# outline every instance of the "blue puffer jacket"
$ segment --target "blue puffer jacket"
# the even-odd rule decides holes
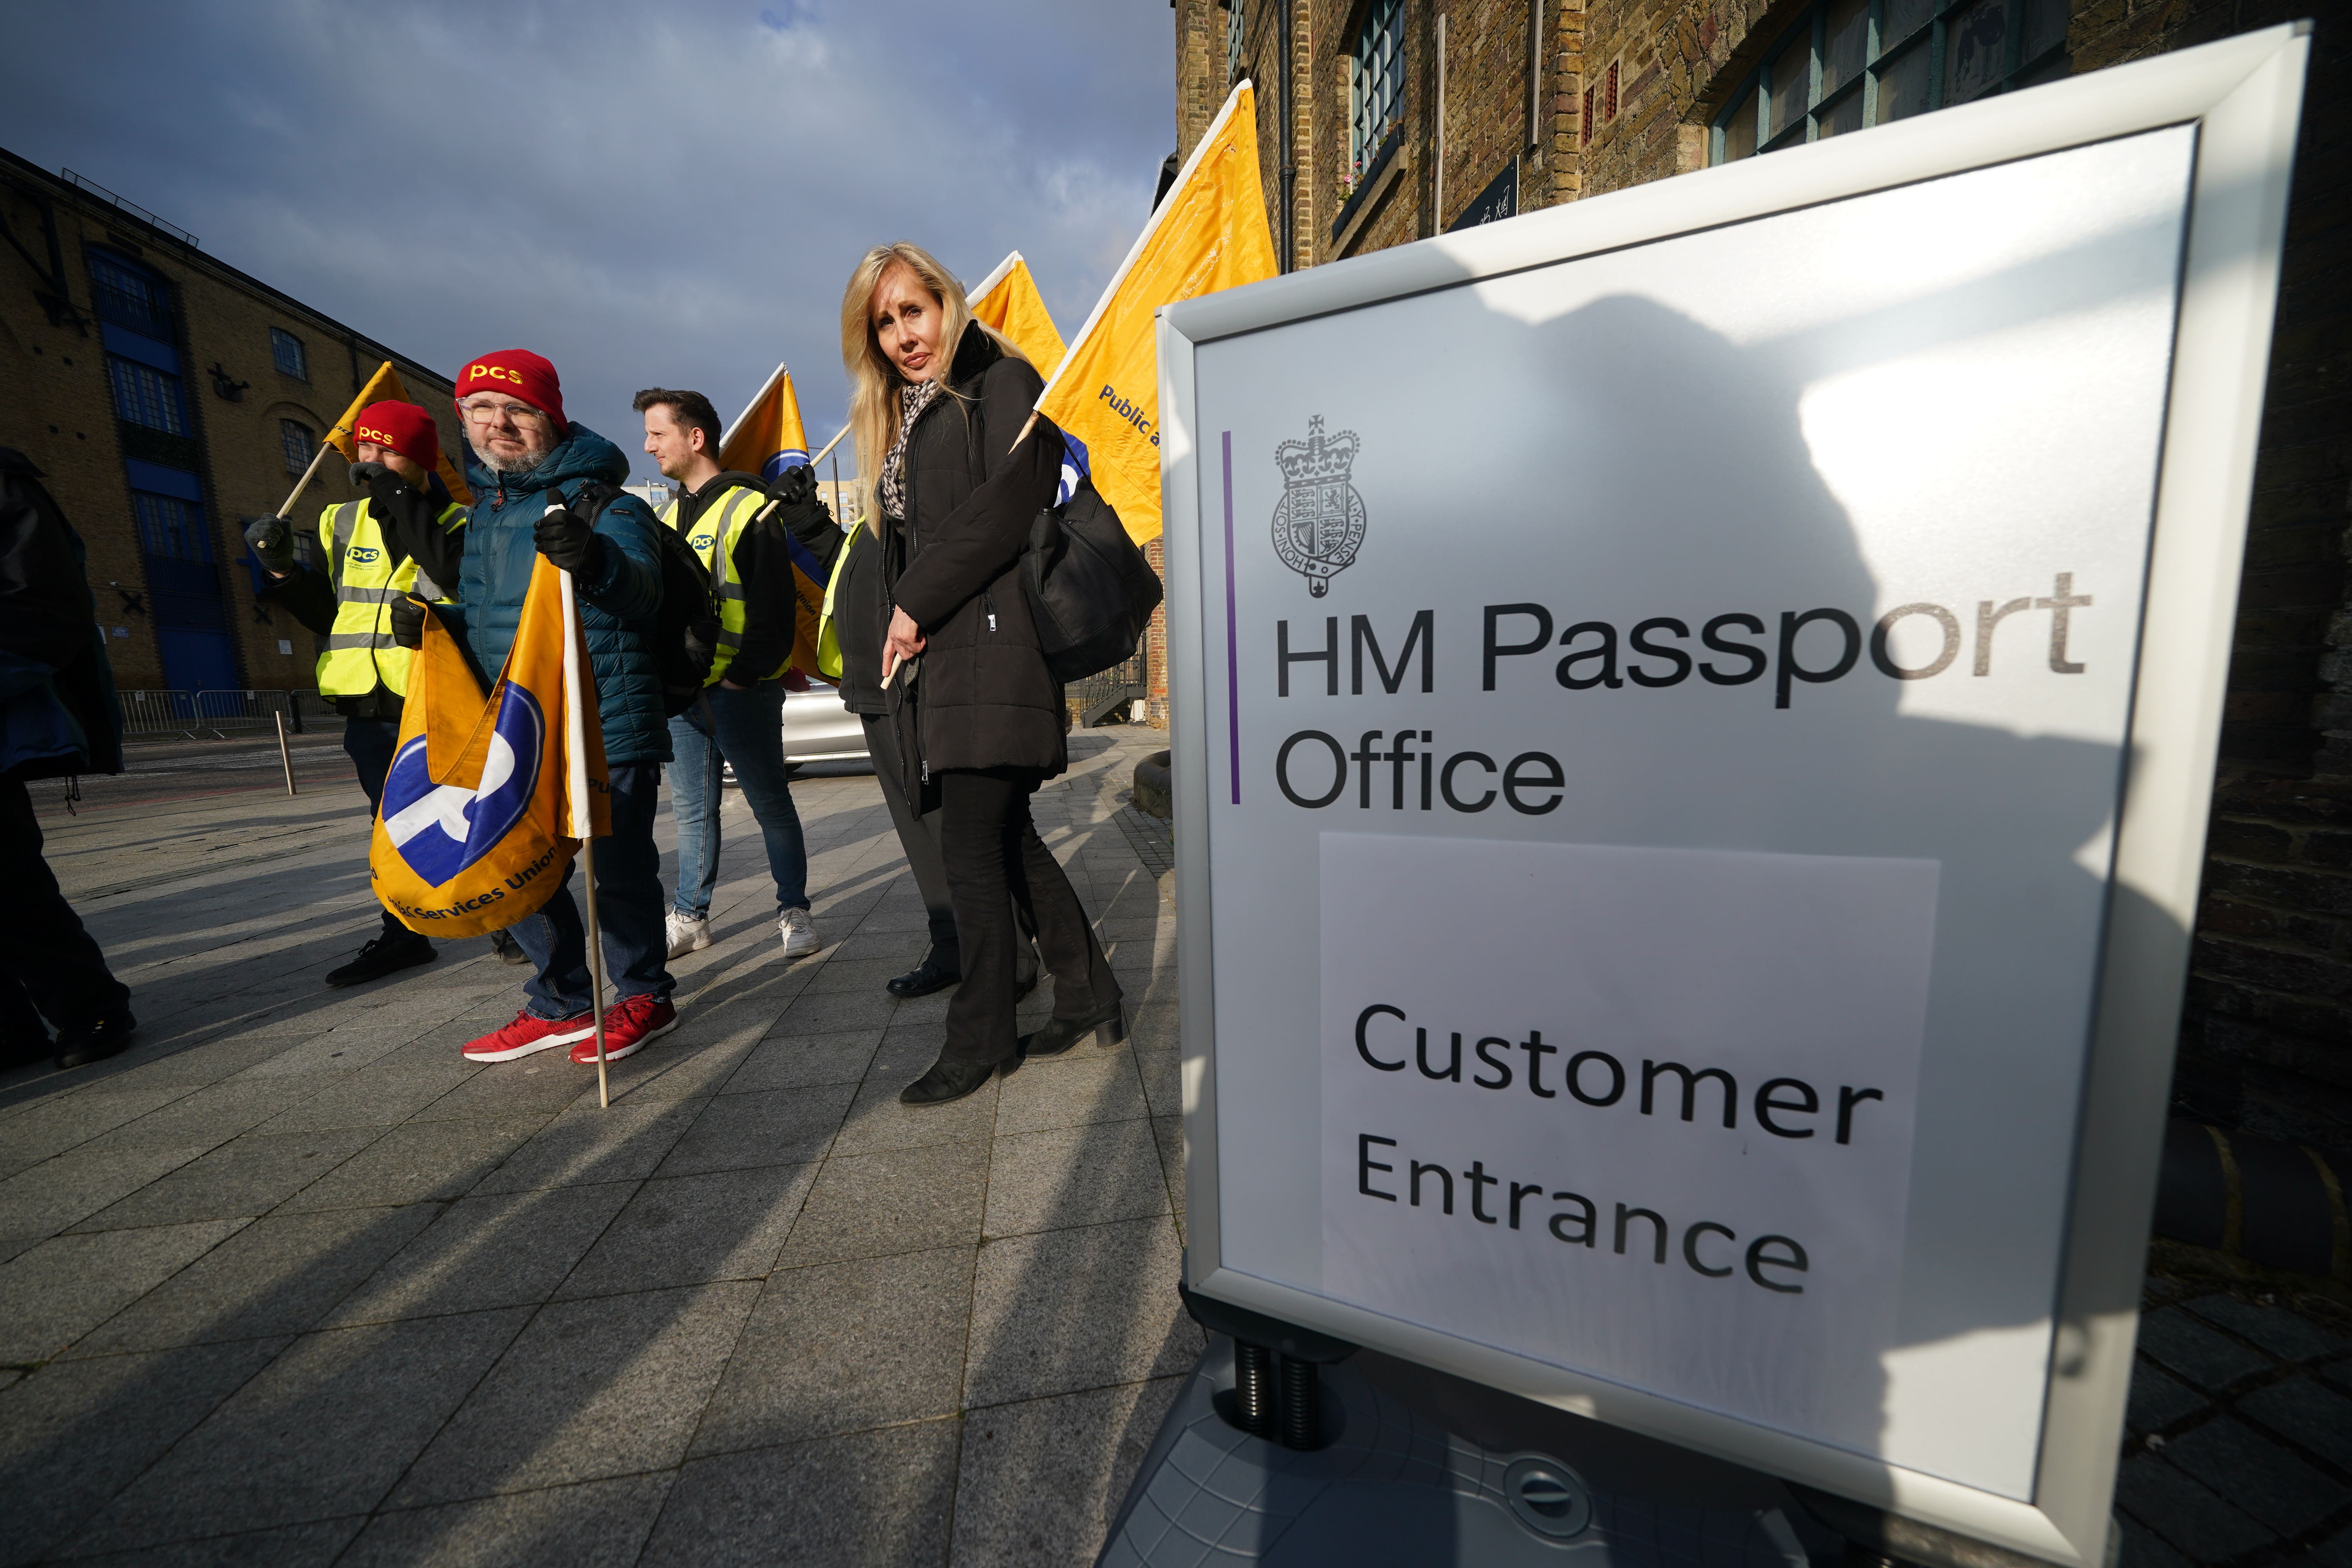
[[[583,626],[595,679],[605,757],[610,764],[666,763],[673,757],[656,663],[650,646],[660,602],[661,571],[654,515],[639,498],[624,493],[606,507],[593,526],[604,542],[599,580],[578,584]],[[553,487],[569,500],[592,479],[618,486],[627,479],[628,461],[614,445],[574,421],[564,438],[535,470],[522,476],[493,474],[468,453],[466,475],[476,494],[467,529],[457,607],[442,606],[445,620],[462,631],[479,668],[493,679],[509,650],[537,555],[533,530],[546,510],[545,491]]]

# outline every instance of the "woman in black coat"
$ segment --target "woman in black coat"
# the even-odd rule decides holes
[[[1112,1044],[1125,1039],[1121,994],[1068,878],[1034,832],[1029,796],[1067,765],[1064,692],[1045,665],[1017,572],[1033,519],[1055,495],[1063,445],[1056,427],[1030,413],[1044,384],[1020,352],[971,318],[961,284],[925,252],[903,242],[869,251],[854,274],[843,301],[843,347],[868,524],[882,548],[877,612],[888,605],[883,648],[884,682],[911,801],[936,802],[962,967],[939,1059],[900,1095],[908,1104],[943,1103],[972,1092],[1014,1057],[1057,1055],[1092,1035]],[[1015,1037],[1015,902],[1032,916],[1043,963],[1055,978],[1055,1016],[1042,1030]]]

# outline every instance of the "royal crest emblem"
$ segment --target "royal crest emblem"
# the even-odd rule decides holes
[[[1363,500],[1351,485],[1351,468],[1362,444],[1353,430],[1326,436],[1322,416],[1312,416],[1307,440],[1286,440],[1277,447],[1275,458],[1284,473],[1285,493],[1273,516],[1272,535],[1276,553],[1286,566],[1307,577],[1311,596],[1327,595],[1331,577],[1353,563],[1366,535],[1367,519]]]

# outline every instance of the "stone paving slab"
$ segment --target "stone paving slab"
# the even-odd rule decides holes
[[[1037,796],[1039,830],[1073,871],[1151,1047],[1082,1047],[942,1109],[910,1111],[895,1096],[937,1053],[947,996],[897,1001],[881,985],[921,956],[925,920],[870,773],[823,764],[797,783],[823,950],[785,963],[748,812],[730,795],[712,947],[676,962],[682,1026],[612,1071],[613,1106],[559,1053],[478,1068],[457,1048],[512,1016],[523,976],[474,939],[442,942],[435,963],[352,992],[320,984],[370,934],[362,797],[320,742],[300,749],[297,797],[275,791],[276,756],[155,747],[69,816],[44,809],[53,867],[135,994],[140,1043],[122,1058],[68,1074],[24,1068],[0,1080],[0,1563],[1027,1564],[1089,1560],[1198,1338],[1175,1299],[1181,1171],[1148,1057],[1171,1057],[1175,934],[1163,826],[1122,821],[1129,773],[1165,736],[1139,729],[1078,734],[1075,772]],[[1050,986],[1024,1005],[1024,1028],[1051,1015]]]

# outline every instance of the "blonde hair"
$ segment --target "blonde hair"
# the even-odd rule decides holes
[[[845,291],[841,317],[843,362],[850,386],[848,421],[857,453],[856,497],[867,526],[877,539],[881,538],[879,485],[884,458],[898,437],[900,374],[880,347],[871,323],[871,301],[885,274],[895,266],[905,266],[916,275],[940,307],[941,334],[934,377],[950,396],[959,396],[946,382],[967,326],[974,321],[962,284],[927,251],[903,240],[872,248],[858,262]],[[1008,355],[1026,361],[1027,355],[984,322],[979,326]]]

